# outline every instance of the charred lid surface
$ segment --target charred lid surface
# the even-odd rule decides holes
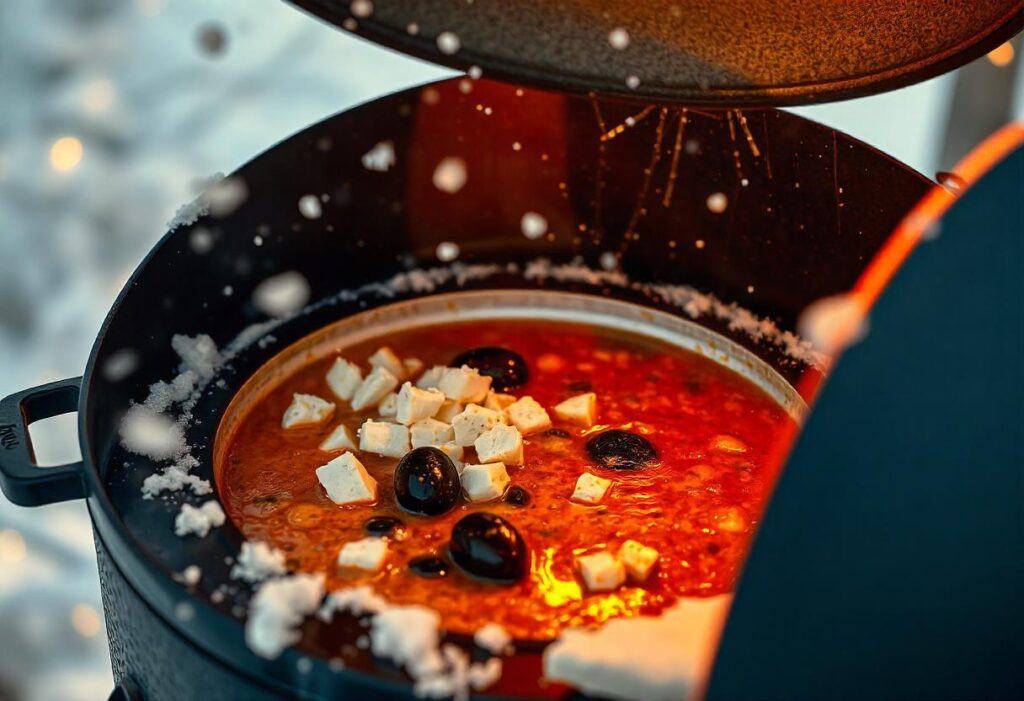
[[[794,0],[783,4],[772,0],[650,0],[629,3],[618,0],[517,0],[513,2],[449,0],[289,0],[324,19],[374,41],[424,59],[464,70],[476,65],[493,78],[575,91],[637,96],[651,100],[699,103],[775,105],[812,103],[880,92],[936,76],[983,54],[1017,32],[1024,23],[1024,3],[1019,0],[979,0],[956,3],[945,0],[843,0]]]

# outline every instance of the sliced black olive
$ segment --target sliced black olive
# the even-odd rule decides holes
[[[426,555],[413,558],[408,564],[409,569],[414,575],[426,578],[437,578],[446,577],[449,572],[449,565],[445,560],[439,557],[431,555]]]
[[[467,351],[455,357],[451,363],[455,368],[464,365],[477,369],[482,374],[492,378],[492,388],[499,391],[524,385],[529,380],[529,372],[525,360],[518,354],[508,349],[497,347],[482,347]]]
[[[449,511],[458,501],[461,495],[461,486],[458,471],[449,457],[439,449],[432,447],[420,447],[409,452],[399,462],[394,473],[394,486],[397,503],[407,511],[419,515],[436,516]]]
[[[591,459],[599,466],[607,469],[624,470],[634,470],[643,468],[657,461],[658,455],[653,445],[643,436],[618,429],[613,429],[597,434],[587,441],[586,450]]]
[[[384,537],[389,536],[398,528],[404,525],[402,521],[398,518],[389,516],[377,516],[369,519],[364,523],[364,530],[369,536]]]
[[[512,583],[523,578],[528,571],[528,553],[526,545],[518,531],[506,520],[494,514],[483,512],[476,512],[463,517],[454,525],[449,546],[449,554],[454,564],[465,573],[474,577],[498,583]]]
[[[530,503],[531,498],[529,492],[521,486],[515,485],[508,490],[505,497],[506,502],[514,506],[524,506]]]
[[[569,432],[563,429],[557,428],[553,428],[545,431],[542,435],[546,437],[563,438],[569,438],[570,436]]]

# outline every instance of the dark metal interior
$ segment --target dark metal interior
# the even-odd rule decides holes
[[[819,102],[876,93],[924,80],[969,62],[1009,38],[1024,25],[1021,0],[975,0],[971,2],[863,0],[852,2],[813,0],[781,3],[770,0],[653,0],[625,3],[614,0],[517,0],[510,2],[451,0],[376,0],[367,16],[366,4],[344,0],[290,0],[315,15],[376,42],[415,56],[463,70],[478,65],[486,75],[518,83],[660,101],[730,105],[781,105]],[[461,47],[453,54],[438,49],[437,37],[447,31],[457,36]],[[630,39],[625,49],[612,48],[609,33],[624,28]],[[640,82],[627,86],[632,75]],[[353,17],[352,6],[362,9]]]

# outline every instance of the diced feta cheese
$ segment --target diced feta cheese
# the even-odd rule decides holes
[[[361,369],[357,365],[339,357],[334,362],[326,377],[327,384],[334,394],[345,401],[349,401],[363,380]]]
[[[455,436],[455,442],[463,446],[471,446],[479,436],[498,424],[505,423],[505,417],[503,413],[488,409],[475,404],[470,404],[459,414],[453,418],[451,422]]]
[[[494,425],[475,440],[474,445],[479,459],[484,462],[502,462],[513,465],[521,465],[524,461],[524,449],[522,436],[517,428],[500,423]]]
[[[368,537],[347,543],[341,548],[337,560],[338,566],[360,569],[369,572],[378,572],[383,565],[388,553],[388,541],[383,538]]]
[[[430,418],[435,415],[445,401],[445,395],[437,389],[420,389],[413,386],[410,382],[405,382],[398,393],[396,418],[401,424],[410,425],[421,420]]]
[[[501,497],[511,481],[507,473],[505,465],[502,461],[484,464],[466,465],[461,474],[462,487],[469,501],[474,502],[490,501]]]
[[[523,435],[545,430],[553,425],[546,410],[530,396],[526,396],[519,399],[507,407],[506,412],[511,423],[516,426]]]
[[[363,410],[382,401],[386,395],[394,390],[398,386],[399,380],[395,375],[385,368],[381,367],[375,367],[356,389],[351,401],[351,408],[356,411]]]
[[[634,581],[640,583],[645,582],[659,558],[659,552],[655,549],[644,545],[634,540],[627,540],[621,545],[618,556],[623,565],[629,578]]]
[[[285,412],[282,419],[282,427],[286,429],[298,426],[322,423],[329,418],[335,410],[335,404],[313,395],[295,393],[292,402]]]
[[[596,393],[590,392],[572,397],[556,405],[554,411],[557,417],[561,420],[588,428],[594,424],[596,419]]]
[[[175,533],[180,537],[193,534],[204,538],[212,528],[221,526],[225,523],[226,517],[219,503],[213,499],[197,507],[187,503],[181,505],[181,509],[175,520]]]
[[[610,480],[588,473],[583,473],[577,480],[573,494],[571,498],[575,501],[591,505],[601,503],[612,484]]]
[[[317,478],[331,500],[338,505],[345,504],[371,502],[375,501],[377,497],[377,483],[368,473],[360,461],[352,453],[347,452],[316,469]]]
[[[405,376],[408,378],[413,378],[423,370],[425,364],[419,358],[407,358],[402,360],[405,370]]]
[[[454,432],[451,425],[431,418],[412,423],[410,430],[412,448],[427,446],[435,446],[454,441]]]
[[[439,365],[435,365],[425,371],[416,383],[416,386],[422,389],[437,388],[438,384],[445,372],[449,368]]]
[[[485,408],[491,409],[497,411],[503,411],[516,401],[516,397],[510,394],[501,393],[490,390],[487,395],[484,402]]]
[[[462,462],[464,451],[463,447],[453,442],[449,442],[434,446],[446,454],[450,458],[461,475],[463,468],[463,462]]]
[[[409,450],[409,429],[405,426],[397,424],[367,420],[361,427],[359,431],[359,449],[365,451],[388,457],[403,457]]]
[[[380,367],[386,369],[393,375],[401,381],[406,375],[406,369],[403,362],[390,348],[385,346],[380,348],[367,359],[373,369]]]
[[[385,396],[378,405],[378,413],[381,417],[388,418],[392,418],[397,415],[398,393],[392,392]]]
[[[438,420],[450,424],[456,415],[460,414],[465,409],[465,405],[463,403],[446,400],[434,417]]]
[[[349,427],[344,424],[339,424],[324,440],[318,448],[322,451],[329,452],[341,450],[356,450],[357,446],[354,433]]]
[[[576,557],[576,564],[588,590],[593,592],[606,591],[612,591],[625,583],[626,575],[624,564],[608,552],[600,552],[594,554]]]
[[[438,383],[438,388],[451,400],[470,403],[480,402],[484,400],[492,382],[492,378],[480,374],[477,369],[464,365],[459,368],[446,368]]]

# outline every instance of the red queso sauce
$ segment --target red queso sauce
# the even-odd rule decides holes
[[[507,467],[513,485],[528,490],[528,504],[459,502],[450,512],[434,518],[404,513],[394,501],[393,472],[398,460],[357,451],[356,455],[379,484],[378,503],[338,506],[327,497],[314,470],[339,454],[321,452],[317,446],[340,421],[355,431],[376,409],[353,414],[347,403],[333,396],[324,380],[334,355],[312,360],[249,405],[221,451],[218,472],[222,500],[230,517],[249,540],[265,541],[286,553],[291,570],[327,573],[329,589],[368,583],[393,604],[423,604],[439,611],[446,629],[470,633],[486,622],[497,622],[519,639],[549,639],[568,625],[594,625],[613,617],[657,613],[682,596],[706,596],[731,591],[795,426],[783,408],[749,380],[703,356],[652,339],[614,330],[564,322],[505,320],[492,322],[456,323],[411,330],[343,349],[344,358],[367,368],[367,357],[384,344],[404,358],[417,357],[427,366],[448,365],[455,356],[475,347],[502,346],[521,354],[530,369],[529,383],[508,391],[518,397],[529,395],[550,411],[555,430],[525,436],[525,465]],[[530,551],[529,575],[515,584],[503,586],[472,580],[451,566],[446,577],[427,578],[411,573],[407,563],[422,555],[444,555],[454,523],[474,510],[498,514],[518,528]],[[659,551],[658,566],[641,587],[628,583],[613,592],[589,593],[575,569],[574,557],[607,549],[614,553],[629,538]],[[587,437],[615,427],[645,436],[661,458],[655,466],[633,472],[595,467],[584,448]],[[383,515],[399,517],[404,524],[392,538],[387,564],[378,574],[339,572],[335,562],[342,544],[363,538],[366,520]],[[282,430],[281,417],[296,392],[317,395],[338,404],[334,416],[324,424]],[[597,394],[597,424],[587,430],[560,422],[550,407],[586,390]],[[569,500],[577,479],[585,470],[612,480],[613,486],[600,505],[586,506]],[[473,448],[468,447],[463,462],[477,463]]]

